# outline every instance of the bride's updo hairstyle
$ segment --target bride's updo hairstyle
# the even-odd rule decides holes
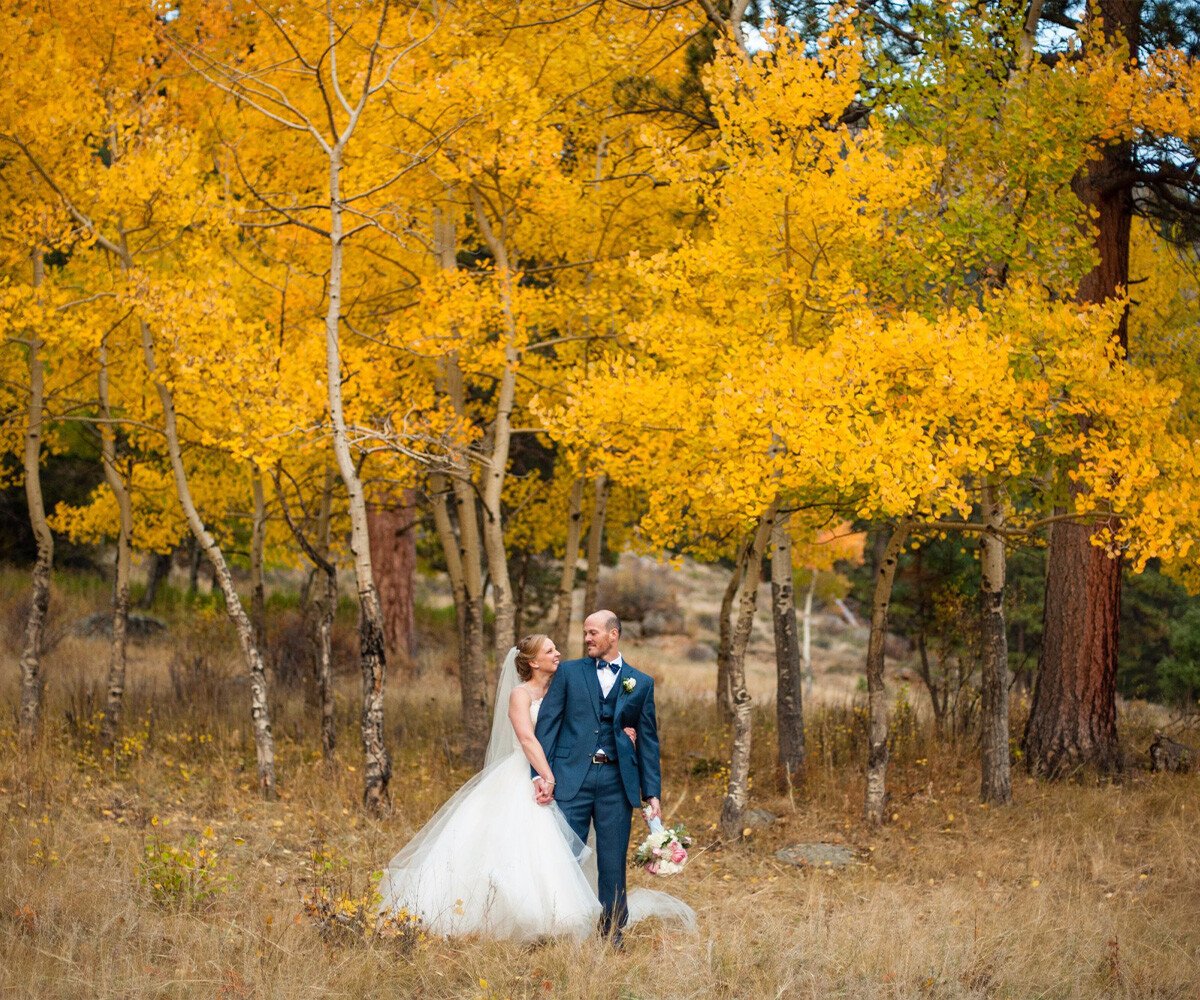
[[[515,660],[515,667],[518,677],[523,681],[528,681],[532,675],[532,662],[548,640],[548,635],[536,633],[519,640],[516,645],[517,653]]]

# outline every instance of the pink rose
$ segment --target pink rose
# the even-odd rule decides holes
[[[654,857],[662,857],[663,853],[662,849],[657,847],[652,849],[652,853]]]
[[[658,870],[657,863],[651,862],[645,866],[647,872],[651,874],[657,874]]]
[[[677,864],[682,864],[687,858],[686,852],[681,848],[672,854],[671,859],[672,863]]]

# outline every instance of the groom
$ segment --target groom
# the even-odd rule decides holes
[[[626,918],[626,861],[633,809],[645,803],[651,817],[660,816],[661,777],[652,678],[625,663],[618,649],[622,623],[614,613],[601,609],[584,620],[585,658],[561,662],[540,707],[535,733],[544,750],[554,776],[554,784],[534,777],[537,800],[544,805],[555,799],[573,831],[586,842],[589,825],[595,825],[599,899],[603,907],[599,930],[619,947]],[[637,732],[636,746],[624,730],[627,726]]]

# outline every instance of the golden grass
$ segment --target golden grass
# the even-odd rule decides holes
[[[1200,879],[1195,862],[1198,827],[1196,777],[1131,774],[1124,783],[1043,785],[1018,777],[1015,806],[995,811],[978,806],[976,757],[969,748],[939,747],[918,723],[901,733],[891,776],[893,822],[879,832],[860,825],[861,783],[853,712],[827,708],[810,717],[811,780],[794,808],[770,791],[770,713],[759,713],[755,759],[760,791],[754,804],[779,813],[779,822],[728,848],[712,842],[720,803],[724,738],[706,705],[671,695],[671,675],[661,679],[660,720],[665,741],[666,807],[698,834],[690,867],[665,885],[697,908],[701,932],[694,938],[648,924],[632,930],[620,955],[595,942],[521,947],[489,942],[425,940],[415,948],[323,937],[304,913],[303,896],[320,886],[347,897],[367,892],[369,878],[470,771],[456,762],[456,696],[451,682],[421,678],[390,686],[388,736],[396,758],[391,815],[372,820],[359,809],[353,677],[341,681],[339,762],[331,768],[320,762],[311,711],[298,693],[275,695],[281,799],[270,804],[255,798],[253,752],[236,680],[216,706],[178,701],[166,677],[169,643],[134,649],[125,742],[115,759],[97,752],[89,721],[106,658],[103,642],[66,638],[47,658],[47,722],[42,742],[28,757],[18,753],[11,731],[0,733],[0,997],[623,997],[1077,997],[1200,997]],[[217,878],[214,891],[191,906],[172,905],[143,876],[147,842],[205,854]],[[800,841],[838,841],[860,848],[864,864],[835,872],[792,868],[774,860],[777,848]],[[207,650],[236,677],[234,650],[217,627],[194,623]],[[13,718],[15,662],[11,653],[0,660],[2,717]],[[195,647],[195,632],[176,641]],[[634,871],[635,885],[655,881]]]

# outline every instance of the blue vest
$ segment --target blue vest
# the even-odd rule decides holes
[[[616,698],[619,685],[614,682],[607,697],[602,697],[600,704],[600,734],[597,740],[597,748],[603,750],[611,759],[616,759],[616,755],[614,743],[614,725]]]

